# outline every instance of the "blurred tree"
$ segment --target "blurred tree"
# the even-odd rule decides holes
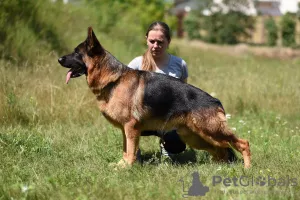
[[[174,28],[175,22],[167,13],[172,4],[166,1],[156,0],[113,0],[115,1],[107,0],[85,0],[90,6],[98,11],[98,26],[103,32],[110,33],[122,38],[131,40],[135,41],[136,35],[142,36],[146,31],[149,25],[154,21],[160,20],[165,22],[169,24],[171,28]]]
[[[216,4],[211,0],[201,1],[199,0],[200,8],[196,10],[192,11],[193,17],[194,15],[193,22],[194,23],[188,22],[189,24],[193,24],[192,29],[200,29],[207,33],[200,38],[212,43],[230,44],[234,44],[238,43],[240,38],[246,38],[251,37],[249,33],[253,28],[254,18],[247,15],[240,11],[245,7],[251,6],[247,0],[238,0],[240,1],[232,0],[224,0],[223,2],[226,6],[226,7]],[[197,33],[197,30],[187,30],[191,33]]]
[[[275,21],[273,17],[269,17],[265,22],[264,25],[267,31],[268,43],[269,46],[275,46],[277,42],[278,36],[278,28]]]
[[[296,27],[296,23],[294,18],[292,14],[290,13],[286,13],[281,19],[281,27],[282,45],[285,46],[292,46],[296,44],[295,37]]]
[[[191,39],[200,39],[201,37],[200,32],[199,32],[202,28],[202,22],[204,18],[204,11],[211,12],[210,9],[211,9],[213,4],[214,4],[212,0],[199,0],[197,1],[196,2],[196,8],[192,9],[186,17],[184,21],[184,29],[187,33],[188,38]]]
[[[189,39],[200,39],[201,37],[199,32],[200,30],[199,23],[199,19],[195,13],[193,12],[191,12],[187,17],[184,22],[184,28],[186,31]]]

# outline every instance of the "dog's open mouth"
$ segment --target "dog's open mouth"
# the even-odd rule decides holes
[[[70,69],[67,73],[66,78],[66,83],[68,83],[71,78],[75,78],[85,74],[87,74],[87,72],[86,68],[82,69],[84,68],[75,69],[74,68]]]
[[[66,79],[66,83],[68,83],[71,78],[75,78],[85,74],[86,76],[87,74],[87,68],[81,57],[76,54],[73,53],[62,57],[58,59],[58,61],[61,65],[62,66],[66,68],[70,68],[71,69],[67,72]]]

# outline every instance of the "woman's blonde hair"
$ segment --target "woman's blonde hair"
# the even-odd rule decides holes
[[[160,30],[164,34],[168,41],[169,43],[171,40],[171,32],[169,27],[166,23],[159,21],[157,21],[150,24],[146,33],[146,38],[148,38],[148,35],[151,30]],[[147,50],[143,55],[142,64],[141,69],[147,71],[155,71],[156,67],[156,64],[151,53],[149,49],[147,49]]]

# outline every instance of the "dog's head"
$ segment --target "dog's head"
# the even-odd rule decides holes
[[[92,27],[88,27],[88,35],[85,41],[79,44],[74,50],[71,54],[66,55],[59,58],[58,61],[63,67],[70,68],[70,69],[67,74],[66,78],[66,82],[67,84],[70,79],[71,78],[75,78],[80,76],[84,74],[87,75],[88,73],[88,67],[90,62],[93,57],[102,55],[105,52],[95,35],[92,29]]]

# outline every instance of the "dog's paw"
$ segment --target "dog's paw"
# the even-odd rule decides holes
[[[131,167],[131,165],[127,163],[124,159],[122,159],[117,163],[111,163],[110,162],[109,167],[111,167],[115,170],[125,169]]]
[[[131,166],[132,165],[130,165],[123,159],[122,159],[117,163],[117,167],[124,168]]]

